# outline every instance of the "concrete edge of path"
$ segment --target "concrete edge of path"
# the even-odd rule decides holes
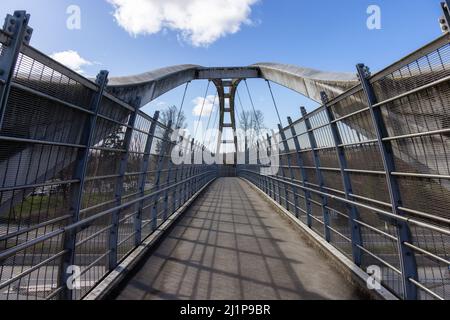
[[[162,238],[166,235],[166,231],[170,229],[204,191],[207,187],[213,183],[216,179],[213,179],[201,189],[173,214],[153,233],[150,235],[136,248],[111,272],[96,286],[82,299],[85,300],[101,300],[107,298],[111,291],[116,288],[141,260],[149,251],[157,246]]]
[[[351,283],[356,286],[371,299],[380,300],[400,300],[382,285],[380,289],[372,290],[367,289],[367,281],[370,276],[366,273],[343,254],[309,228],[301,221],[274,200],[267,195],[260,189],[244,178],[239,178],[264,197],[264,199],[277,209],[277,213],[284,217],[298,229],[299,229],[309,243],[318,249],[328,258],[332,259],[334,263],[333,267],[337,268],[340,273]]]

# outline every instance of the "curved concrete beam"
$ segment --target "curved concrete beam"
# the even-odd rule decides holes
[[[320,92],[325,91],[331,99],[357,84],[357,78],[355,74],[326,72],[284,64],[268,63],[260,63],[247,67],[206,68],[196,65],[181,65],[164,68],[138,75],[125,77],[111,78],[109,82],[109,91],[118,97],[125,101],[132,101],[137,97],[141,98],[141,106],[143,106],[165,93],[189,81],[200,79],[229,79],[262,78],[279,84],[295,91],[313,100],[320,102]]]
[[[325,91],[330,99],[331,99],[341,94],[357,84],[358,80],[356,74],[348,73],[325,72],[308,68],[300,67],[293,65],[273,63],[260,63],[253,65],[260,69],[261,77],[265,79],[281,85],[293,90],[317,102],[321,103],[320,91]]]
[[[197,70],[201,67],[196,65],[179,65],[159,69],[138,75],[122,77],[110,78],[108,88],[111,93],[117,97],[127,102],[132,101],[137,97],[141,97],[141,107],[154,100],[165,93],[187,82],[194,80],[196,78]]]

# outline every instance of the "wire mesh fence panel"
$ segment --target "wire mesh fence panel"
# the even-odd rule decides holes
[[[25,299],[81,299],[89,292],[136,247],[196,192],[216,177],[217,167],[199,166],[194,170],[175,170],[170,156],[174,144],[166,135],[171,129],[127,103],[102,90],[100,83],[91,81],[65,67],[31,47],[23,45],[12,70],[12,81],[2,117],[0,131],[0,299],[20,300]],[[0,32],[0,60],[6,45],[4,34]],[[181,195],[182,190],[189,191],[189,196]],[[193,164],[186,164],[187,168],[192,169]]]
[[[360,251],[359,267],[365,271],[375,266],[381,269],[381,283],[399,298],[409,298],[412,292],[405,288],[411,285],[415,287],[418,299],[449,299],[449,272],[450,218],[448,211],[450,196],[450,162],[448,156],[449,145],[450,61],[448,35],[444,35],[426,46],[369,78],[369,82],[375,97],[367,97],[366,87],[356,85],[340,96],[330,96],[331,100],[325,105],[289,125],[284,132],[295,131],[299,148],[289,155],[291,169],[288,183],[301,200],[299,207],[305,215],[298,218],[323,238],[328,238],[326,230],[330,231],[329,242],[349,258],[354,260],[356,252]],[[240,166],[238,173],[273,198],[277,198],[276,184],[288,180],[283,174],[273,175],[262,175],[258,166]],[[404,248],[411,250],[416,276],[406,277],[404,261]],[[359,244],[355,244],[355,234],[352,230],[352,225],[357,226],[360,235]],[[334,144],[332,128],[335,124],[340,145]],[[373,108],[380,111],[381,119],[374,121]],[[346,164],[343,168],[337,153],[340,149]],[[347,175],[350,190],[344,190],[343,179]],[[331,120],[325,116],[326,107],[331,111]],[[385,161],[392,157],[392,167],[388,167]],[[328,217],[323,207],[325,197]],[[282,154],[281,161],[284,166],[286,162]],[[311,138],[317,146],[312,147]],[[393,203],[396,196],[400,201]],[[398,192],[393,199],[392,192]]]

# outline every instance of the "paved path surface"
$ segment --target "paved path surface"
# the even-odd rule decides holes
[[[125,286],[116,298],[141,300],[154,299],[270,299],[358,299],[362,298],[359,294],[329,263],[326,259],[307,245],[296,229],[278,215],[268,203],[242,180],[235,178],[222,178],[213,183],[185,214],[166,238]]]

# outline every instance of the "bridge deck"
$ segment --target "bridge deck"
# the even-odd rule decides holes
[[[242,180],[235,178],[222,178],[213,183],[185,214],[152,255],[143,263],[143,267],[134,274],[118,295],[118,299],[299,299],[359,299],[363,298],[324,257],[308,246],[298,231],[278,215],[268,203]]]

